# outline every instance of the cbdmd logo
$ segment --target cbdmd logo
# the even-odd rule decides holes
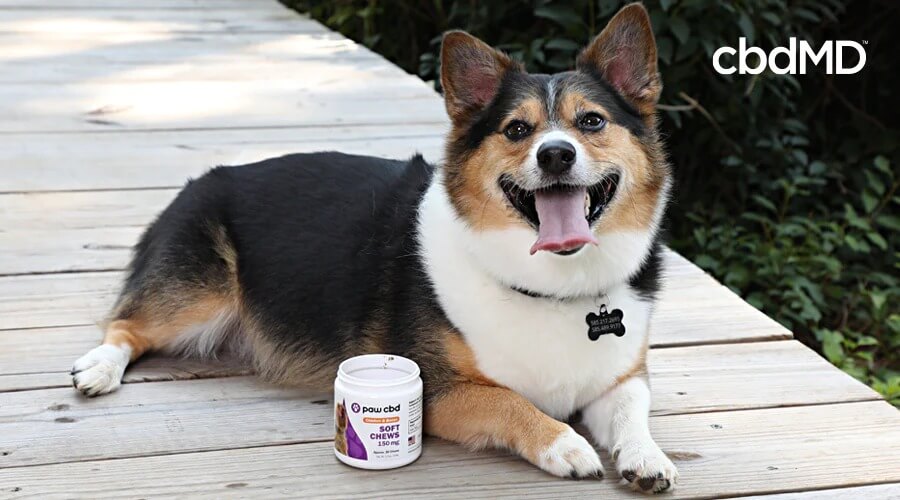
[[[768,67],[776,74],[806,74],[808,61],[814,67],[824,60],[827,74],[856,74],[863,68],[866,62],[866,53],[862,44],[850,40],[826,41],[817,51],[806,41],[798,42],[796,37],[790,37],[788,47],[776,47],[767,55],[763,49],[753,46],[747,47],[746,38],[740,37],[738,49],[726,46],[718,49],[713,53],[712,62],[715,70],[720,74],[760,74]],[[856,65],[850,68],[844,66],[844,50],[854,50],[859,55]],[[731,56],[732,66],[723,66],[723,58],[726,54]],[[757,55],[756,66],[751,66],[747,59],[750,54]],[[737,67],[733,64],[735,54],[737,58]],[[783,56],[787,56],[786,65]]]

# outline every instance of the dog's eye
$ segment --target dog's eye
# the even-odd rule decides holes
[[[585,114],[578,119],[578,125],[582,130],[591,131],[599,131],[606,125],[607,121],[597,113],[591,112]]]
[[[504,134],[509,140],[517,141],[524,138],[531,133],[533,127],[522,121],[517,120],[510,123],[504,130]]]

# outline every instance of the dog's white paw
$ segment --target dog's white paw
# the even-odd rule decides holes
[[[74,387],[85,395],[91,397],[111,392],[120,387],[124,372],[130,360],[130,349],[109,345],[102,345],[93,349],[76,361],[71,371]]]
[[[580,479],[589,477],[594,478],[602,478],[603,470],[600,458],[593,446],[583,437],[575,431],[568,425],[566,431],[559,435],[552,444],[539,453],[537,463],[540,468],[556,476]]]
[[[625,442],[615,447],[612,451],[613,458],[616,462],[616,467],[620,475],[633,489],[647,493],[658,493],[674,489],[678,476],[677,468],[652,439]]]

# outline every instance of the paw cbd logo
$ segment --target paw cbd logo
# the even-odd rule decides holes
[[[351,410],[355,413],[359,413],[361,409],[360,405],[359,404],[354,402],[354,403],[351,404]]]

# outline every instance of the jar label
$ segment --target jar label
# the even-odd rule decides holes
[[[338,452],[351,458],[374,462],[405,457],[421,448],[422,432],[422,399],[421,394],[412,399],[402,399],[346,398],[336,393],[335,398],[335,447]]]

